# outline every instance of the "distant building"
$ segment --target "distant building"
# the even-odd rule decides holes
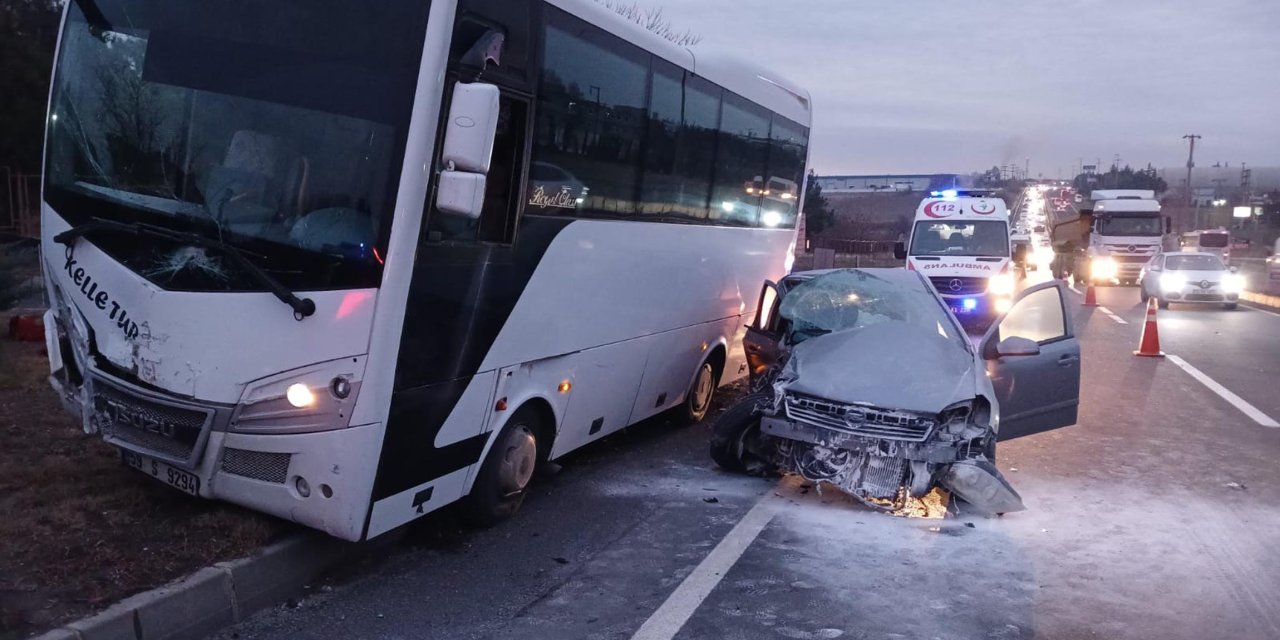
[[[819,176],[815,179],[821,186],[824,194],[841,193],[921,192],[954,187],[961,182],[957,174],[885,174],[883,175],[855,175]]]

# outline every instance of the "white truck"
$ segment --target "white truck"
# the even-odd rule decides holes
[[[906,260],[906,268],[920,272],[927,277],[958,319],[966,325],[988,321],[1008,309],[1016,286],[1014,247],[1010,241],[1009,214],[1005,201],[998,198],[953,196],[927,197],[919,204],[909,240],[894,247],[897,258]],[[1025,251],[1025,245],[1018,245],[1017,252]]]
[[[1077,283],[1108,284],[1134,284],[1143,265],[1162,249],[1165,236],[1170,230],[1170,220],[1161,214],[1161,206],[1152,190],[1095,190],[1078,210],[1063,213],[1052,223],[1051,236],[1055,255],[1054,276],[1063,280],[1069,276]]]

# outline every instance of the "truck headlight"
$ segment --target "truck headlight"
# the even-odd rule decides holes
[[[1246,282],[1243,275],[1232,273],[1224,274],[1222,281],[1223,290],[1229,293],[1240,293],[1244,290]]]
[[[1006,296],[1013,294],[1016,284],[1015,278],[1012,273],[1000,273],[990,278],[988,282],[987,292],[994,295]]]
[[[1118,273],[1118,266],[1114,258],[1107,256],[1097,256],[1091,259],[1091,273],[1094,278],[1109,279],[1115,278]]]
[[[1185,287],[1187,282],[1186,277],[1180,274],[1166,273],[1161,275],[1159,280],[1161,290],[1169,292],[1179,292]]]

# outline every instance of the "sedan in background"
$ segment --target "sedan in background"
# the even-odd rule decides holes
[[[1171,302],[1206,304],[1219,304],[1229,310],[1235,309],[1245,284],[1244,277],[1236,273],[1235,267],[1228,267],[1218,255],[1206,252],[1166,252],[1157,254],[1142,267],[1139,277],[1143,303],[1154,297],[1161,309],[1167,308]]]

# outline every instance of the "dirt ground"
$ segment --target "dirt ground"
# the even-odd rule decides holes
[[[122,466],[115,449],[103,443],[98,435],[84,435],[78,423],[67,415],[45,380],[48,370],[42,343],[18,343],[0,337],[0,640],[21,639],[70,619],[89,614],[131,594],[163,584],[211,563],[243,556],[292,529],[287,523],[229,505],[188,497]]]

